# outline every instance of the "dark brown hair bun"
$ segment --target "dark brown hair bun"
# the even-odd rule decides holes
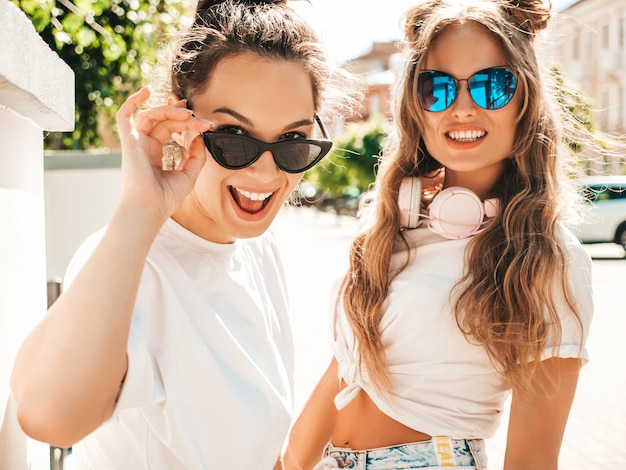
[[[534,35],[547,27],[552,15],[552,5],[550,0],[512,0],[507,3],[511,6],[505,6],[511,20],[520,29],[532,35]]]
[[[252,5],[271,4],[281,4],[286,3],[286,0],[232,0],[236,3],[254,6]],[[207,10],[216,5],[223,3],[228,0],[199,0],[197,5],[196,12],[199,13],[203,11]]]

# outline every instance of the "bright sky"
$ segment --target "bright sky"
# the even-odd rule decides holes
[[[401,19],[405,11],[412,6],[416,0],[310,0],[293,2],[295,8],[309,18],[316,27],[320,38],[325,41],[330,55],[339,63],[357,57],[368,50],[373,42],[384,42],[401,38]],[[553,7],[558,10],[573,3],[576,0],[552,0]]]

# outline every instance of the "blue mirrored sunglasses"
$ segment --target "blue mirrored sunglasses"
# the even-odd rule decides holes
[[[315,119],[321,129],[324,139],[320,140],[310,139],[295,139],[268,143],[248,136],[221,132],[206,132],[202,133],[205,145],[216,162],[227,169],[236,170],[244,168],[251,165],[260,158],[263,153],[270,151],[277,166],[286,173],[301,173],[311,168],[321,160],[331,150],[333,143],[328,137],[327,132],[320,118],[316,114]]]
[[[517,85],[517,79],[514,73],[507,67],[492,67],[479,71],[465,79],[459,79],[447,73],[434,70],[420,72],[418,76],[417,89],[419,104],[425,110],[431,112],[442,112],[451,106],[457,97],[460,82],[465,81],[472,100],[480,107],[487,110],[494,110],[502,108],[508,104],[514,96]]]

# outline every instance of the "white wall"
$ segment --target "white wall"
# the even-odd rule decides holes
[[[32,444],[23,436],[15,421],[13,404],[9,402],[9,378],[12,364],[19,345],[26,334],[46,309],[46,300],[44,288],[46,284],[45,269],[44,216],[42,186],[42,131],[32,121],[23,118],[7,109],[1,109],[0,114],[0,141],[2,145],[0,157],[0,415],[2,426],[0,433],[0,468],[30,468],[22,465],[27,462],[28,447]],[[45,457],[45,449],[38,454]]]
[[[0,119],[0,468],[14,470],[47,468],[49,460],[48,446],[29,439],[23,434],[17,423],[14,404],[10,394],[9,379],[17,349],[26,334],[45,313],[47,306],[43,177],[43,131],[68,131],[73,129],[74,101],[74,74],[41,39],[26,16],[10,0],[0,0]]]
[[[107,224],[120,197],[121,185],[119,164],[120,154],[71,154],[56,155],[50,154],[45,157],[44,185],[45,199],[47,270],[47,280],[63,279],[68,264],[75,251],[86,238]]]

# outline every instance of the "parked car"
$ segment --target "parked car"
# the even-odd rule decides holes
[[[597,243],[615,243],[621,245],[626,251],[626,175],[622,176],[607,176],[589,177],[578,180],[579,187],[586,200],[587,204],[583,223],[575,227],[575,232],[581,241],[588,244]]]

